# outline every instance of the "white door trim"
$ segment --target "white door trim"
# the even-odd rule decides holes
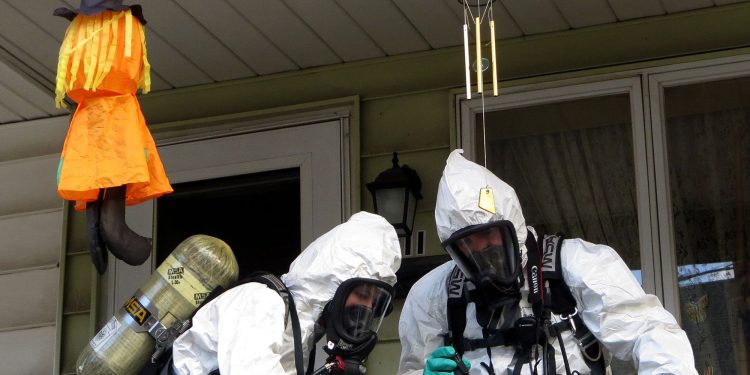
[[[178,183],[289,168],[300,168],[300,208],[301,242],[302,248],[350,215],[351,184],[348,180],[351,173],[350,135],[348,114],[337,112],[327,115],[327,119],[316,123],[298,118],[293,121],[267,120],[267,127],[257,121],[229,123],[220,130],[203,131],[192,135],[181,134],[173,138],[161,138],[159,152],[171,182]],[[105,284],[100,292],[99,303],[101,314],[97,319],[100,324],[113,315],[116,310],[151,274],[155,266],[152,256],[146,263],[137,267],[129,266],[111,257],[110,266],[104,276]],[[143,204],[128,208],[126,217],[132,229],[142,235],[154,238],[155,206],[152,200]],[[317,115],[310,118],[317,120],[323,118]]]

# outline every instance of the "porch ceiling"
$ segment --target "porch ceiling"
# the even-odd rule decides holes
[[[146,19],[153,85],[155,91],[245,78],[460,45],[463,10],[458,0],[178,0],[126,1],[130,4],[143,3]],[[0,0],[0,124],[66,114],[64,110],[55,109],[53,104],[55,72],[59,45],[69,22],[51,15],[53,9],[62,6],[76,7],[78,0]],[[493,8],[500,38],[505,39],[560,31],[749,1],[744,0],[497,0]]]

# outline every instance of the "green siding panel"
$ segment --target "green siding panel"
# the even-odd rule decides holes
[[[63,301],[63,314],[86,312],[90,311],[91,297],[93,292],[90,275],[91,269],[91,263],[89,253],[80,253],[68,257],[66,261],[66,266],[68,270],[65,275],[65,287]]]
[[[416,93],[408,95],[389,97],[365,101],[361,105],[361,122],[367,125],[362,128],[361,138],[363,155],[380,154],[388,154],[396,150],[422,149],[449,145],[449,106],[452,96],[447,89],[433,92]]]
[[[71,203],[68,208],[68,220],[66,238],[66,254],[70,255],[79,252],[88,251],[87,244],[86,217],[84,212],[78,212],[73,209]]]
[[[65,316],[63,321],[62,334],[63,339],[61,357],[61,374],[75,374],[75,363],[84,346],[88,344],[89,340],[89,336],[90,314],[75,314]]]

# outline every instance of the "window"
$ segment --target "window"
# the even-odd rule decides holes
[[[750,351],[750,299],[747,291],[750,286],[750,252],[749,248],[750,232],[750,76],[663,87],[663,127],[665,146],[671,214],[664,219],[671,219],[669,254],[675,258],[668,287],[676,292],[675,299],[683,328],[688,333],[696,359],[696,366],[701,373],[711,368],[715,373],[736,373],[747,374],[750,369],[747,356]]]
[[[469,158],[482,162],[486,156],[487,168],[514,187],[519,197],[527,224],[535,228],[539,234],[563,232],[568,238],[581,238],[592,242],[608,244],[618,252],[647,291],[654,293],[655,277],[652,254],[642,250],[651,248],[650,215],[640,213],[648,208],[646,181],[646,159],[635,155],[643,154],[644,145],[640,79],[622,79],[550,89],[516,92],[485,100],[485,117],[481,111],[482,106],[479,100],[461,102],[462,110],[461,145]]]
[[[692,344],[698,372],[750,374],[750,296],[750,150],[750,62],[746,56],[729,61],[706,62],[635,72],[631,81],[621,79],[532,90],[524,87],[496,98],[485,98],[483,117],[481,100],[459,100],[459,146],[465,148],[469,157],[480,163],[486,159],[487,167],[517,190],[527,222],[542,233],[564,232],[569,236],[610,245],[620,254],[647,291],[656,294],[680,322]],[[645,83],[645,98],[641,93],[641,82]]]

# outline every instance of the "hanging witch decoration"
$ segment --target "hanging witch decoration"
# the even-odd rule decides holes
[[[136,98],[136,91],[140,88],[144,94],[150,90],[150,66],[147,60],[144,27],[146,23],[140,5],[123,5],[121,0],[82,0],[79,9],[59,8],[54,11],[54,15],[67,18],[70,22],[60,49],[56,81],[56,106],[65,107],[65,94],[77,104],[62,151],[57,174],[58,193],[63,199],[76,201],[75,209],[86,211],[90,254],[93,263],[100,274],[105,273],[107,262],[107,248],[118,258],[131,265],[141,265],[151,254],[151,239],[136,234],[125,224],[125,205],[133,205],[173,192]]]
[[[484,160],[484,167],[487,168],[486,141],[486,129],[484,103],[484,82],[483,71],[491,68],[492,76],[492,96],[498,96],[497,49],[493,5],[496,0],[459,0],[463,8],[464,19],[463,32],[466,98],[472,100],[471,68],[476,71],[476,88],[482,102],[482,125]],[[479,207],[493,214],[495,213],[495,206],[493,192],[489,185],[479,190]],[[489,19],[491,60],[482,57],[482,26]],[[472,25],[474,29],[476,62],[470,65],[470,52],[469,35]]]

